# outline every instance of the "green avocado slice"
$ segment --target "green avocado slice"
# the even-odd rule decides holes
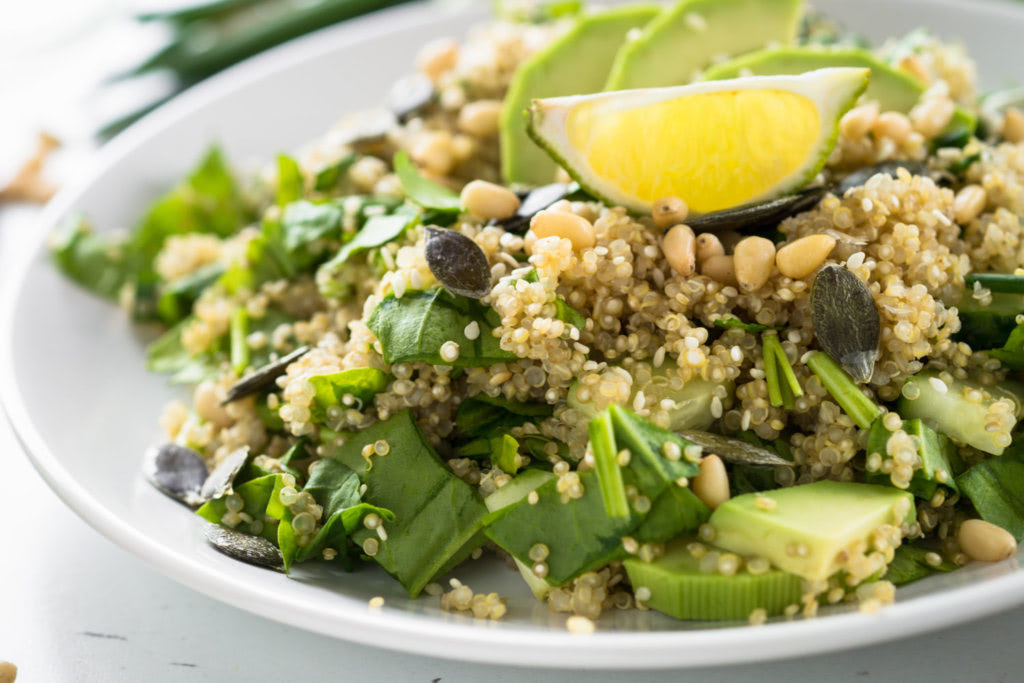
[[[744,75],[772,75],[797,74],[828,67],[854,67],[869,68],[872,74],[864,99],[877,102],[883,111],[909,112],[918,102],[925,90],[925,86],[911,75],[893,67],[866,50],[855,48],[835,48],[815,46],[802,46],[768,49],[744,55],[709,68],[704,75],[705,80],[722,80],[735,78]],[[958,106],[946,131],[963,131],[969,135],[973,133],[977,124],[976,117]]]
[[[515,74],[505,98],[500,123],[500,144],[503,176],[506,182],[530,185],[542,185],[554,181],[557,166],[544,150],[534,143],[527,133],[526,113],[533,99],[578,94],[587,94],[601,91],[609,72],[617,46],[621,44],[630,30],[643,26],[659,13],[660,7],[654,4],[638,4],[623,6],[583,17],[567,33],[520,65]]]
[[[618,90],[679,85],[689,83],[718,56],[739,54],[763,48],[770,43],[790,44],[796,39],[804,5],[803,0],[685,0],[668,7],[646,27],[638,39],[620,47],[604,90]]]

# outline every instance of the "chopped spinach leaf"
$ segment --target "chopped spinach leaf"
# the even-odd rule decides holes
[[[943,559],[937,566],[927,563],[926,556],[933,552],[929,549],[908,544],[904,544],[897,548],[893,559],[890,563],[883,577],[898,587],[926,577],[937,572],[949,572],[956,568],[955,564]]]
[[[390,376],[384,371],[372,367],[368,368],[354,368],[331,374],[313,376],[309,380],[315,391],[313,411],[313,420],[322,421],[329,406],[344,405],[345,396],[349,396],[358,402],[357,408],[362,408],[372,401],[374,396],[386,388]]]
[[[960,490],[972,503],[982,519],[1006,529],[1018,540],[1024,538],[1024,443],[1018,439],[1001,455],[973,465],[955,479]]]
[[[173,282],[167,284],[161,289],[159,298],[156,305],[157,314],[165,324],[174,325],[185,317],[190,314],[193,305],[203,291],[218,281],[224,274],[224,268],[221,264],[213,263],[197,270],[191,274]]]
[[[57,265],[65,275],[92,292],[107,298],[116,299],[123,285],[129,280],[131,272],[123,257],[123,239],[94,233],[88,221],[80,214],[73,214],[64,219],[59,225],[50,242],[51,253]]]
[[[297,162],[289,156],[284,154],[279,154],[277,158],[277,182],[276,201],[279,206],[284,206],[301,199],[304,193],[304,182],[302,173]]]
[[[449,189],[422,176],[416,168],[406,152],[400,151],[395,156],[393,161],[395,172],[406,193],[411,200],[422,207],[436,211],[453,212],[458,213],[461,209],[461,201],[458,195]]]
[[[340,183],[354,163],[359,159],[359,155],[355,153],[351,153],[335,162],[324,167],[315,173],[313,185],[313,189],[318,192],[328,193],[337,188]]]
[[[472,437],[493,437],[529,422],[539,422],[553,414],[554,406],[542,403],[524,403],[484,394],[479,394],[473,397],[465,399],[459,406],[456,416],[456,425],[463,436]]]
[[[734,316],[727,316],[713,320],[713,325],[722,329],[739,328],[755,334],[760,334],[772,330],[778,330],[782,328],[768,326],[755,323],[747,323]]]
[[[436,365],[449,365],[462,368],[486,366],[517,358],[513,353],[503,350],[492,333],[493,327],[491,322],[496,316],[491,309],[474,300],[454,295],[440,287],[406,294],[400,299],[388,294],[373,311],[367,324],[380,341],[385,362],[389,364],[413,362],[424,362]],[[448,341],[456,341],[460,349],[458,358],[450,362],[441,357],[440,347]],[[466,339],[464,330],[472,322],[479,324],[479,334],[475,340]]]

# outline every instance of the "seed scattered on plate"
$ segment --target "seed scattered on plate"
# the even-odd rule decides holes
[[[254,565],[283,571],[283,560],[280,550],[272,543],[261,536],[257,536],[214,524],[207,523],[204,530],[207,540],[215,549],[228,556],[243,562]]]
[[[197,507],[205,502],[201,492],[208,475],[208,470],[201,456],[194,450],[172,443],[165,444],[148,449],[144,459],[144,473],[148,481],[166,495],[192,507]]]
[[[486,256],[481,248],[470,238],[457,231],[443,228],[426,227],[426,236],[425,257],[429,268],[440,284],[453,293],[472,298],[481,298],[489,294],[491,274]]]

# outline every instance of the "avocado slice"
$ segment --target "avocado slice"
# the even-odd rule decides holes
[[[915,517],[912,495],[897,488],[846,482],[820,481],[815,483],[774,490],[764,494],[746,494],[730,499],[715,510],[709,521],[716,533],[715,543],[726,550],[743,555],[756,555],[767,558],[774,566],[811,581],[827,579],[840,569],[838,555],[858,541],[867,540],[881,525],[911,523]],[[775,501],[776,507],[770,510],[759,508],[755,501],[760,495],[767,495]],[[794,547],[801,547],[802,552],[793,552]]]
[[[733,575],[700,572],[700,561],[688,551],[687,546],[693,539],[682,538],[674,541],[667,546],[665,554],[651,562],[645,562],[637,558],[626,559],[623,563],[634,590],[645,587],[650,591],[650,598],[644,601],[645,605],[679,619],[694,620],[731,620],[746,619],[754,609],[762,608],[770,615],[781,613],[787,605],[799,603],[802,591],[800,577],[773,568],[762,574],[751,574],[745,566]]]
[[[639,38],[620,47],[604,90],[618,90],[679,85],[689,83],[719,55],[735,55],[762,48],[769,43],[791,44],[796,39],[804,5],[803,0],[685,0],[665,9],[646,27]]]
[[[535,144],[526,131],[526,113],[533,99],[578,94],[587,94],[601,91],[615,55],[615,48],[624,41],[629,31],[644,25],[659,13],[660,7],[654,4],[637,4],[614,8],[583,17],[564,35],[522,63],[516,71],[504,100],[500,123],[500,141],[502,172],[505,182],[532,185],[541,185],[553,182],[557,166],[544,150]]]
[[[909,112],[920,99],[926,87],[911,75],[893,67],[866,50],[857,48],[834,48],[819,46],[801,46],[767,49],[745,55],[709,68],[704,75],[705,80],[721,80],[735,78],[741,75],[769,75],[798,74],[822,68],[837,67],[854,67],[869,68],[871,73],[870,81],[864,99],[878,102],[882,111]],[[969,137],[974,131],[977,125],[976,117],[958,106],[944,136],[954,132],[963,132]]]
[[[923,499],[931,499],[940,483],[956,493],[958,488],[953,477],[963,468],[955,465],[960,462],[953,443],[944,435],[937,432],[926,425],[919,419],[903,421],[902,429],[917,440],[918,446],[917,452],[922,461],[921,469],[915,471],[908,490],[916,496]],[[877,418],[873,424],[869,432],[866,450],[868,454],[875,453],[885,454],[888,441],[892,434],[884,425],[882,418]],[[865,479],[869,484],[890,485],[890,475],[880,472],[865,474]],[[945,472],[942,483],[936,478],[939,471]]]

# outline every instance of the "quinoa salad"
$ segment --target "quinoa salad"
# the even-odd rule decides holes
[[[683,620],[763,622],[808,617],[839,603],[873,613],[896,598],[896,587],[969,564],[1009,559],[1024,535],[1024,382],[1024,91],[977,92],[975,66],[962,47],[921,29],[874,46],[799,0],[685,0],[680,2],[587,7],[578,2],[500,2],[493,20],[462,37],[430,41],[379,106],[345,116],[320,139],[249,174],[235,173],[217,146],[126,233],[94,232],[86,216],[70,216],[51,240],[52,257],[66,275],[160,332],[148,349],[148,369],[190,389],[156,418],[165,436],[143,458],[144,474],[159,490],[196,511],[211,545],[234,559],[284,572],[305,561],[338,565],[337,580],[376,564],[415,596],[482,620],[505,616],[508,597],[458,581],[459,565],[495,555],[576,632],[592,632],[606,610],[654,609]]]

